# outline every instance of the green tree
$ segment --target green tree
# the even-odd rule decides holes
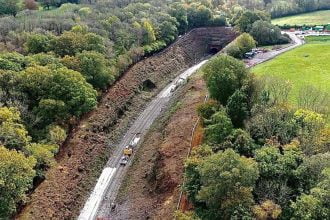
[[[51,6],[52,7],[55,7],[60,6],[61,2],[61,0],[39,0],[38,3],[39,1],[41,5],[45,8],[49,10]]]
[[[186,9],[183,5],[184,4],[178,3],[173,3],[172,5],[171,3],[170,15],[176,19],[179,24],[178,26],[178,30],[179,34],[182,34],[186,32],[188,28],[187,10]]]
[[[236,152],[243,156],[249,157],[253,157],[254,153],[254,152],[258,147],[259,146],[254,143],[254,140],[250,137],[249,133],[244,130],[240,129],[234,129],[230,135],[228,136],[223,144],[223,149],[230,148],[234,149],[235,151]]]
[[[173,23],[168,21],[164,21],[160,26],[160,35],[161,39],[165,41],[167,44],[173,42],[176,38],[178,36],[178,32],[177,27]]]
[[[19,0],[0,0],[0,15],[4,15],[8,14],[11,15],[16,16],[19,10]]]
[[[233,95],[228,99],[228,102],[226,106],[227,112],[227,113],[231,119],[234,126],[237,127],[242,127],[243,125],[244,120],[247,119],[248,113],[249,115],[248,102],[248,98],[246,94],[241,90],[240,89],[235,91]]]
[[[215,144],[220,144],[224,141],[227,136],[231,134],[233,127],[232,123],[230,119],[225,112],[221,111],[220,111],[212,115],[212,116],[205,129],[205,139],[208,143]]]
[[[241,88],[244,83],[247,79],[248,75],[248,72],[243,62],[237,60],[229,56],[223,55],[219,55],[208,62],[202,69],[211,98],[218,100],[221,104],[226,105],[229,98],[237,89]]]
[[[217,101],[213,100],[208,100],[208,101],[198,106],[197,111],[199,116],[203,118],[204,119],[209,120],[213,114],[214,114],[221,109],[221,107],[219,103]]]
[[[76,55],[79,60],[79,68],[77,71],[81,72],[85,78],[87,82],[88,82],[98,89],[105,89],[110,83],[114,81],[114,77],[109,67],[108,67],[106,58],[101,54],[97,52],[91,51],[85,51]]]
[[[252,36],[246,33],[244,33],[238,37],[231,43],[230,43],[226,49],[227,54],[236,58],[243,58],[245,54],[246,53],[250,51],[254,48],[256,47],[256,43]]]
[[[55,160],[54,158],[55,152],[56,154],[58,150],[58,146],[56,145],[43,144],[39,144],[33,143],[26,147],[26,151],[27,151],[29,155],[33,156],[36,160],[35,168],[37,172],[37,176],[42,177],[44,176],[44,172],[53,165],[55,164]]]
[[[8,150],[2,146],[0,146],[0,218],[9,218],[11,214],[15,212],[17,203],[26,200],[25,192],[31,187],[33,178],[35,176],[35,172],[33,169],[36,163],[35,158],[31,157],[26,158],[23,154],[18,152],[14,150]]]
[[[303,160],[303,155],[297,143],[293,143],[282,147],[281,152],[279,147],[273,146],[266,146],[259,149],[255,151],[255,159],[258,163],[259,173],[260,171],[260,177],[258,180],[257,185],[254,192],[259,202],[267,199],[271,200],[280,205],[284,208],[288,208],[290,200],[296,196],[299,192],[299,180],[296,176],[296,171],[299,166]]]
[[[19,71],[23,70],[23,69],[27,63],[27,58],[22,55],[18,53],[14,52],[10,53],[4,53],[0,54],[0,69],[6,70]]]
[[[212,11],[204,5],[193,3],[188,7],[187,14],[188,26],[190,29],[193,28],[204,26],[205,26],[209,23],[212,18]]]
[[[149,44],[155,41],[156,40],[155,33],[153,26],[151,22],[147,20],[145,20],[142,22],[143,34],[143,44]]]
[[[90,84],[89,85],[80,73],[66,68],[50,69],[48,67],[36,66],[28,68],[20,74],[21,79],[20,82],[20,90],[28,95],[29,104],[31,109],[37,108],[35,111],[39,113],[46,118],[36,123],[45,125],[45,119],[47,122],[47,113],[49,113],[49,117],[56,118],[60,118],[67,115],[73,115],[78,116],[93,109],[96,105],[96,98],[97,94]],[[31,123],[35,125],[35,122]]]
[[[44,127],[56,121],[62,121],[67,119],[69,115],[68,112],[68,108],[65,103],[61,100],[47,99],[41,99],[38,104],[33,110],[33,112],[36,116],[40,122],[39,124],[40,124]]]
[[[52,125],[48,127],[48,129],[47,142],[51,144],[55,144],[60,145],[64,142],[67,137],[67,134],[65,130],[59,126],[57,125]]]
[[[291,204],[291,206],[294,212],[292,219],[296,220],[300,219],[304,220],[317,219],[330,219],[330,168],[325,168],[322,172],[323,177],[316,187],[312,188],[310,194],[302,194],[296,201]]]
[[[303,163],[300,165],[296,171],[296,175],[299,179],[300,187],[304,192],[308,192],[311,188],[315,187],[317,184],[322,178],[322,172],[325,168],[330,167],[330,154],[328,151],[327,153],[321,154],[313,155],[310,157],[304,157]]]
[[[246,10],[248,11],[243,12],[239,18],[235,21],[235,25],[238,27],[241,32],[250,32],[253,23],[259,20],[268,21],[270,21],[270,16],[264,12],[258,11],[252,11]]]
[[[14,108],[11,108],[4,107],[0,108],[0,143],[3,147],[3,145],[9,149],[23,150],[26,145],[28,144],[31,139],[28,135],[28,133],[25,127],[21,122],[20,114],[18,110]]]
[[[200,202],[204,202],[209,210],[209,214],[215,218],[230,219],[234,214],[238,207],[244,207],[250,209],[254,202],[252,194],[252,190],[259,175],[257,164],[254,160],[243,157],[241,157],[231,149],[229,149],[222,152],[212,155],[204,160],[198,167],[201,183],[201,188],[198,193],[197,198]]]
[[[25,50],[29,53],[35,54],[44,52],[45,53],[50,51],[51,49],[51,44],[55,37],[51,35],[48,35],[36,33],[33,33],[29,34],[24,45],[25,46]]]
[[[298,134],[298,127],[296,123],[294,123],[294,111],[290,107],[282,106],[275,106],[271,107],[262,107],[262,109],[255,111],[257,112],[252,112],[252,116],[247,123],[247,129],[251,135],[252,138],[258,143],[262,144],[266,143],[266,139],[275,139],[281,143],[284,144],[290,143],[292,139],[296,138]]]
[[[318,153],[328,152],[330,148],[329,144],[330,140],[329,133],[330,133],[330,129],[326,127],[326,120],[324,115],[309,110],[299,109],[294,113],[294,122],[299,126],[298,134],[298,138],[301,143],[301,146],[305,154],[312,155]]]
[[[249,32],[258,43],[258,45],[270,45],[287,43],[291,40],[290,39],[284,36],[282,36],[280,28],[272,24],[268,21],[261,21],[261,20],[254,22],[251,29],[250,32]]]
[[[204,159],[213,154],[212,150],[210,146],[204,144],[192,150],[190,157],[185,161],[185,171],[184,175],[186,180],[184,184],[184,189],[187,194],[189,199],[193,204],[198,205],[200,204],[196,198],[198,192],[201,188],[201,182],[198,167]]]

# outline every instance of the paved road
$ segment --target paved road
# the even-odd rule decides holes
[[[251,59],[245,60],[247,64],[248,67],[251,67],[256,65],[274,58],[275,57],[283,53],[293,49],[304,44],[304,42],[301,38],[297,37],[296,33],[294,32],[283,32],[289,35],[292,40],[292,42],[288,47],[277,49],[279,50],[274,50],[264,53],[257,54],[256,56]]]
[[[108,161],[94,189],[80,214],[78,218],[80,220],[92,220],[98,218],[111,218],[111,203],[115,200],[121,183],[129,165],[133,159],[131,158],[126,166],[120,166],[120,160],[123,155],[123,149],[129,144],[133,142],[137,143],[140,142],[156,118],[160,115],[161,111],[171,99],[172,95],[179,86],[185,82],[187,78],[199,69],[207,60],[201,62],[188,69],[181,74],[161,91],[149,104],[136,120],[126,133],[121,142],[116,148],[110,159]]]

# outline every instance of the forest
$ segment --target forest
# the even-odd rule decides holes
[[[279,1],[263,0],[189,0],[185,1],[167,0],[81,0],[0,0],[0,209],[0,218],[7,218],[15,213],[17,208],[27,200],[27,193],[31,192],[45,177],[45,172],[56,163],[54,158],[70,131],[85,114],[96,108],[103,92],[110,86],[132,65],[145,57],[157,53],[176,40],[181,35],[196,27],[233,25],[240,31],[250,33],[231,46],[231,55],[239,58],[257,43],[263,45],[288,42],[288,39],[280,34],[280,30],[270,24],[270,18],[320,9],[327,9],[330,5],[326,0],[315,1],[301,0]],[[326,169],[323,175],[318,174],[308,182],[289,181],[296,174],[296,169],[304,165],[299,178],[306,181],[303,175],[313,166],[320,161],[326,161],[327,155],[313,155],[323,152],[324,143],[315,143],[315,148],[305,145],[298,151],[296,139],[307,141],[317,121],[318,130],[313,137],[326,134],[323,116],[314,112],[294,110],[283,104],[279,108],[268,92],[254,93],[253,80],[245,79],[245,69],[230,58],[221,57],[219,62],[230,63],[237,68],[233,73],[233,83],[225,89],[225,97],[216,95],[216,88],[210,92],[215,100],[202,114],[205,120],[207,143],[193,160],[200,161],[201,173],[192,173],[187,175],[196,175],[202,179],[190,179],[201,183],[209,174],[208,168],[212,161],[231,157],[250,174],[238,191],[232,190],[232,194],[240,193],[247,198],[236,213],[246,212],[246,207],[252,207],[252,185],[257,182],[259,191],[266,186],[277,191],[272,194],[274,198],[285,188],[282,202],[271,200],[275,208],[281,205],[283,213],[288,213],[296,207],[298,211],[308,198],[323,207],[321,195],[316,195],[322,188],[329,177],[329,173]],[[203,200],[211,193],[220,197],[227,195],[205,190],[197,197],[197,188],[191,183],[192,188],[196,188],[190,195],[196,206],[215,210],[214,215],[232,215],[224,208],[218,209],[217,204]],[[244,129],[239,129],[247,116],[260,124],[251,123],[248,128],[252,136],[251,138]],[[241,158],[239,154],[255,158],[264,166],[265,174],[257,169],[258,163],[246,158]],[[248,142],[249,149],[237,150],[243,146],[235,142],[237,136]],[[273,132],[282,134],[265,148],[259,148],[273,136]],[[260,35],[266,30],[275,30],[265,43]],[[274,124],[270,116],[285,118],[277,122],[279,127],[266,127]],[[271,171],[269,161],[276,161],[281,170]],[[282,182],[272,183],[271,175],[281,175]],[[247,94],[255,97],[256,102],[246,104]],[[238,101],[246,105],[243,112],[236,105]],[[229,148],[224,143],[235,146],[221,153],[215,153],[222,149]],[[266,196],[260,192],[257,201],[262,201]],[[296,203],[289,206],[290,198],[297,198]],[[213,129],[225,129],[214,136]],[[316,193],[302,194],[313,188]],[[305,160],[305,154],[311,156],[311,160]],[[211,156],[204,163],[204,156]],[[224,122],[228,127],[218,126]],[[237,203],[228,203],[229,208]],[[272,156],[268,160],[268,151]],[[251,40],[252,35],[257,41]],[[205,180],[212,184],[212,180]],[[215,190],[210,184],[210,189]]]

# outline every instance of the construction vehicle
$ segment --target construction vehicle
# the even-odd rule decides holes
[[[130,157],[131,156],[133,152],[133,147],[132,149],[131,145],[129,145],[125,147],[124,152],[124,156],[126,156]]]

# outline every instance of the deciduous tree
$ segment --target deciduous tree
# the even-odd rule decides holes
[[[247,79],[248,73],[243,63],[229,56],[221,55],[214,58],[204,66],[202,70],[204,74],[209,92],[211,97],[219,101],[221,104],[226,105],[229,97],[238,89],[241,88],[244,83]]]
[[[26,158],[23,154],[18,152],[14,150],[9,150],[2,146],[0,146],[0,218],[9,218],[12,213],[16,210],[16,204],[21,201],[24,201],[26,197],[25,193],[31,186],[34,175],[35,177],[35,172],[33,169],[37,161],[32,157]]]

